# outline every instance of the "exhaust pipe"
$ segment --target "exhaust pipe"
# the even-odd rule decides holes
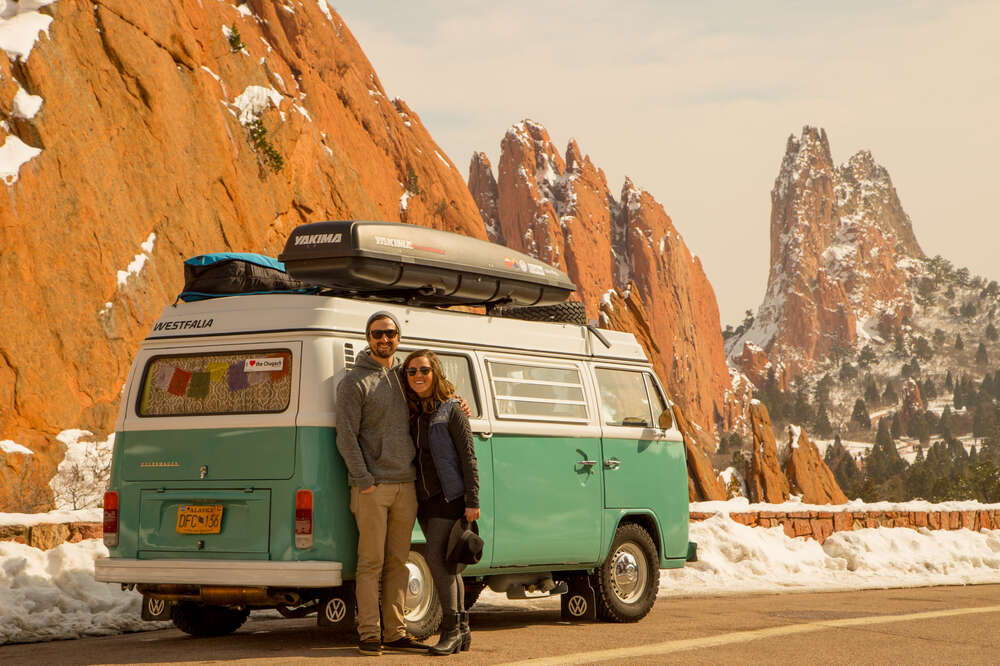
[[[223,606],[235,605],[242,606],[262,606],[295,605],[301,603],[301,597],[296,592],[273,592],[267,587],[204,586],[165,584],[139,584],[136,588],[141,594],[168,601],[190,601]]]

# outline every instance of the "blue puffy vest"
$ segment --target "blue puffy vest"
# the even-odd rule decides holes
[[[462,496],[465,490],[462,468],[456,447],[449,432],[448,427],[452,409],[458,408],[459,401],[455,398],[447,401],[440,403],[434,413],[430,415],[428,433],[429,443],[432,459],[441,485],[444,498],[448,501],[452,501]]]

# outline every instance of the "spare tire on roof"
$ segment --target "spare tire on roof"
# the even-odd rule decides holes
[[[488,314],[500,317],[534,321],[547,321],[580,325],[585,326],[588,322],[585,308],[582,302],[576,301],[568,301],[554,304],[538,306],[501,307],[493,308]]]

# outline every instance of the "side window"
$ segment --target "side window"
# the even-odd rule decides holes
[[[480,418],[481,410],[474,386],[470,364],[468,357],[459,355],[438,354],[445,376],[455,385],[455,394],[468,402],[471,412],[471,418]]]
[[[606,425],[633,427],[652,427],[655,423],[646,388],[646,380],[643,372],[602,368],[596,368],[596,374],[602,406],[603,420]]]
[[[588,414],[580,373],[577,368],[529,365],[494,361],[487,361],[498,417],[504,419],[529,420],[546,420],[568,422],[587,422]]]
[[[434,350],[440,361],[446,378],[454,384],[456,396],[465,399],[469,405],[471,413],[469,417],[475,419],[481,417],[482,413],[475,387],[471,365],[469,358],[463,355],[442,353]],[[397,351],[395,355],[399,362],[403,362],[411,350]]]
[[[654,425],[658,423],[659,416],[667,407],[666,403],[653,377],[648,373],[644,373],[647,391],[652,403],[652,415],[655,420]]]
[[[137,412],[140,417],[265,413],[283,412],[289,406],[291,392],[292,352],[286,349],[272,349],[164,356],[154,357],[146,364]]]

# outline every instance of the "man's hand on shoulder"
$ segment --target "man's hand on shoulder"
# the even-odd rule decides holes
[[[460,407],[466,416],[467,417],[471,417],[471,409],[469,405],[465,399],[459,396],[456,396],[459,401]]]

